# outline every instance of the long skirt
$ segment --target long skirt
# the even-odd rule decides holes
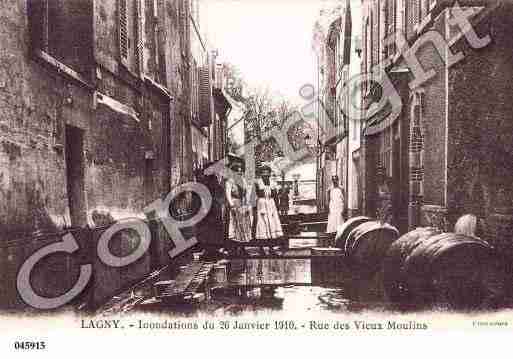
[[[257,202],[256,221],[256,229],[255,238],[258,240],[277,239],[283,236],[283,231],[274,199],[270,198],[258,198]]]
[[[344,222],[343,214],[341,210],[342,209],[337,208],[335,209],[330,209],[329,215],[328,216],[328,220],[326,233],[332,233],[337,232],[338,227],[342,225]]]
[[[241,206],[240,200],[234,200],[235,206],[230,209],[230,215],[229,233],[228,238],[235,241],[242,242],[248,242],[251,240],[252,228],[252,214],[251,207],[245,206]]]

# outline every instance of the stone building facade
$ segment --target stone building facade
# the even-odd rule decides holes
[[[42,261],[40,270],[34,271],[33,286],[49,298],[62,294],[74,284],[81,263],[92,264],[95,278],[82,293],[92,303],[99,303],[148,274],[152,270],[169,264],[173,242],[159,223],[147,219],[143,209],[151,203],[166,196],[179,185],[194,179],[195,151],[193,145],[193,126],[202,133],[201,144],[202,163],[213,159],[213,143],[223,144],[223,136],[217,132],[213,135],[211,127],[221,128],[220,117],[214,115],[211,66],[207,47],[201,48],[202,63],[198,64],[192,48],[192,32],[203,42],[198,32],[197,0],[11,0],[0,11],[0,40],[3,45],[0,54],[0,274],[3,284],[0,291],[0,308],[26,308],[16,288],[16,275],[26,259],[43,246],[62,241],[63,234],[72,233],[80,248],[73,255],[49,257]],[[151,246],[138,261],[124,268],[110,267],[101,262],[95,252],[95,244],[110,223],[134,217],[147,220],[151,229]],[[113,245],[118,256],[131,254],[141,242],[128,232],[119,235]],[[191,195],[173,201],[172,215],[190,215],[192,209]],[[193,228],[183,235],[189,238]]]
[[[85,0],[29,0],[12,2],[3,9],[0,36],[2,40],[0,80],[1,141],[0,152],[0,231],[5,239],[74,227],[102,225],[112,220],[143,215],[142,209],[150,202],[167,194],[171,188],[193,178],[194,151],[193,142],[194,128],[205,137],[199,139],[203,163],[209,160],[209,130],[214,118],[210,67],[207,48],[202,48],[202,64],[197,64],[197,54],[191,48],[193,34],[197,38],[198,18],[191,13],[198,8],[196,0],[113,0],[107,1]]]
[[[390,184],[393,206],[393,221],[402,232],[423,225],[434,225],[451,231],[457,218],[466,213],[476,214],[480,220],[481,235],[497,244],[511,242],[511,217],[513,190],[507,180],[512,172],[512,129],[511,86],[510,75],[513,70],[511,44],[512,5],[507,1],[392,1],[377,0],[364,2],[362,72],[368,72],[378,63],[386,61],[386,76],[393,83],[403,105],[399,116],[389,116],[389,107],[367,120],[361,145],[365,163],[362,173],[365,179],[363,194],[366,214],[373,216],[380,206],[378,174],[384,174]],[[379,100],[381,93],[370,83],[364,91],[363,103]],[[397,38],[390,44],[384,44],[383,39],[391,34]],[[400,54],[401,35],[406,41]],[[471,27],[462,25],[461,19],[467,19]],[[417,59],[422,68],[413,65],[413,59]]]
[[[332,176],[338,176],[340,185],[345,190],[346,209],[354,210],[357,205],[357,200],[353,200],[353,187],[358,182],[354,177],[358,175],[352,161],[348,160],[350,152],[358,148],[353,137],[348,136],[350,130],[354,130],[355,123],[350,121],[349,94],[345,91],[345,87],[355,70],[358,63],[351,55],[355,45],[352,33],[352,18],[350,1],[341,1],[332,3],[322,10],[314,28],[313,39],[313,46],[316,54],[317,66],[317,86],[319,98],[317,112],[318,123],[317,127],[318,148],[316,166],[317,179],[316,197],[318,211],[326,211],[328,204],[327,192],[332,187]],[[350,196],[352,200],[350,205],[347,200]]]

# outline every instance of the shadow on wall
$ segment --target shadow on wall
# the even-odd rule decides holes
[[[38,180],[38,183],[29,183],[23,186],[21,183],[13,183],[13,190],[5,190],[0,187],[0,201],[6,204],[8,210],[12,212],[0,219],[0,233],[2,233],[2,241],[6,241],[30,235],[39,235],[45,233],[54,233],[64,228],[66,222],[64,218],[60,221],[48,211],[48,196],[43,194],[45,191],[43,182]],[[18,203],[20,194],[26,198],[26,207],[9,205],[14,202]],[[2,175],[0,173],[0,181]]]

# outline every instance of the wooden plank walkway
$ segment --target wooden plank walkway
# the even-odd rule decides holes
[[[171,284],[160,293],[158,297],[160,299],[173,301],[188,300],[192,298],[198,289],[206,280],[214,265],[212,262],[203,262],[194,262],[187,266],[184,266],[181,271],[175,279],[173,284]]]
[[[266,253],[253,253],[247,252],[243,255],[236,255],[228,256],[227,259],[232,260],[240,260],[275,259],[285,260],[308,259],[323,257],[343,257],[344,253],[336,248],[307,247],[298,247],[296,248],[290,248],[286,250],[275,250],[273,254],[266,251],[263,251]],[[314,254],[312,254],[312,250],[316,250]]]

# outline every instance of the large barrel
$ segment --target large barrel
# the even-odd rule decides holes
[[[373,275],[379,270],[387,252],[390,246],[399,236],[398,230],[394,227],[388,224],[377,221],[371,221],[362,223],[352,230],[347,237],[343,250],[348,262],[356,273],[364,277]]]
[[[346,221],[338,228],[335,240],[336,246],[338,248],[344,248],[345,246],[346,240],[351,231],[361,224],[367,222],[372,221],[370,217],[361,216],[351,218]]]
[[[505,275],[494,250],[488,243],[475,237],[452,233],[439,233],[431,228],[423,228],[406,234],[394,243],[388,251],[384,264],[384,289],[388,299],[402,306],[415,307],[435,306],[439,305],[459,309],[468,309],[486,306],[495,306],[503,300],[505,295]]]
[[[383,264],[384,271],[383,280],[384,289],[389,301],[396,303],[400,302],[407,303],[412,300],[411,294],[409,290],[405,285],[407,279],[407,275],[403,268],[406,259],[411,252],[426,238],[440,233],[437,229],[429,227],[418,228],[402,236],[390,246]]]

